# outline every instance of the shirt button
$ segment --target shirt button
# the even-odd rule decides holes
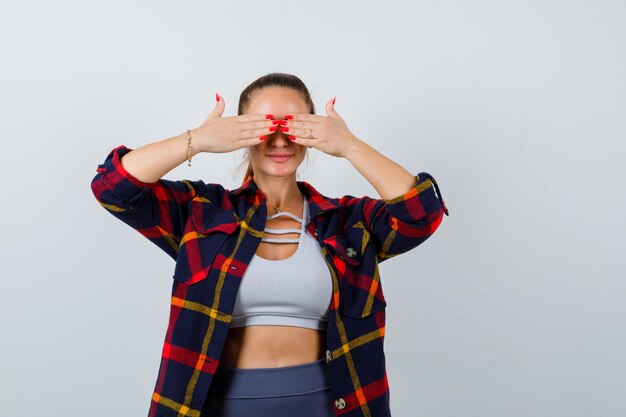
[[[316,228],[314,231],[314,234],[317,238],[318,234],[318,230]]]
[[[331,361],[332,357],[330,350],[327,350],[326,353],[326,361],[327,363]]]
[[[233,265],[231,265],[230,268],[234,270],[238,269],[237,268],[237,266]]]
[[[345,408],[346,404],[343,398],[339,398],[335,400],[335,405],[338,409],[342,409]]]
[[[346,252],[347,256],[351,257],[351,258],[356,256],[357,255],[357,251],[352,247],[348,247],[346,250]]]

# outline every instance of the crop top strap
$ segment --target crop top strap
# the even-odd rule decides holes
[[[303,210],[302,217],[299,217],[289,212],[285,212],[281,211],[272,215],[267,218],[269,220],[282,216],[287,216],[301,223],[301,227],[298,229],[294,228],[278,229],[265,227],[264,231],[269,233],[276,234],[299,233],[301,237],[295,238],[262,237],[262,242],[279,243],[300,243],[302,234],[305,233],[305,228],[306,224],[305,221],[308,208],[306,197],[303,198]]]

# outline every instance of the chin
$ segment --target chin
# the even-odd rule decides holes
[[[296,170],[294,169],[288,169],[282,168],[278,167],[280,168],[272,168],[263,170],[263,174],[268,176],[283,177],[287,177],[293,174],[295,174]]]

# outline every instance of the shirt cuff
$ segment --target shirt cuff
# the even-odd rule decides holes
[[[448,216],[448,210],[443,199],[437,183],[431,175],[425,172],[420,172],[415,178],[417,182],[416,186],[404,194],[391,199],[384,199],[388,211],[391,216],[405,223],[412,223],[441,210]]]
[[[98,165],[97,171],[102,185],[104,189],[116,195],[123,201],[128,201],[142,192],[145,188],[150,188],[156,183],[149,183],[139,180],[124,169],[121,162],[121,158],[127,153],[134,150],[123,145],[120,145],[110,151],[104,162]]]

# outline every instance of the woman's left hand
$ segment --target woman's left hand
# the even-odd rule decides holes
[[[358,144],[359,140],[350,131],[344,121],[334,109],[333,99],[328,101],[325,108],[327,116],[316,115],[312,114],[293,114],[293,119],[288,119],[284,126],[288,129],[285,133],[295,138],[294,143],[318,149],[330,155],[338,157],[347,157],[353,148]],[[285,131],[282,126],[280,131]],[[308,137],[312,134],[312,138]]]

